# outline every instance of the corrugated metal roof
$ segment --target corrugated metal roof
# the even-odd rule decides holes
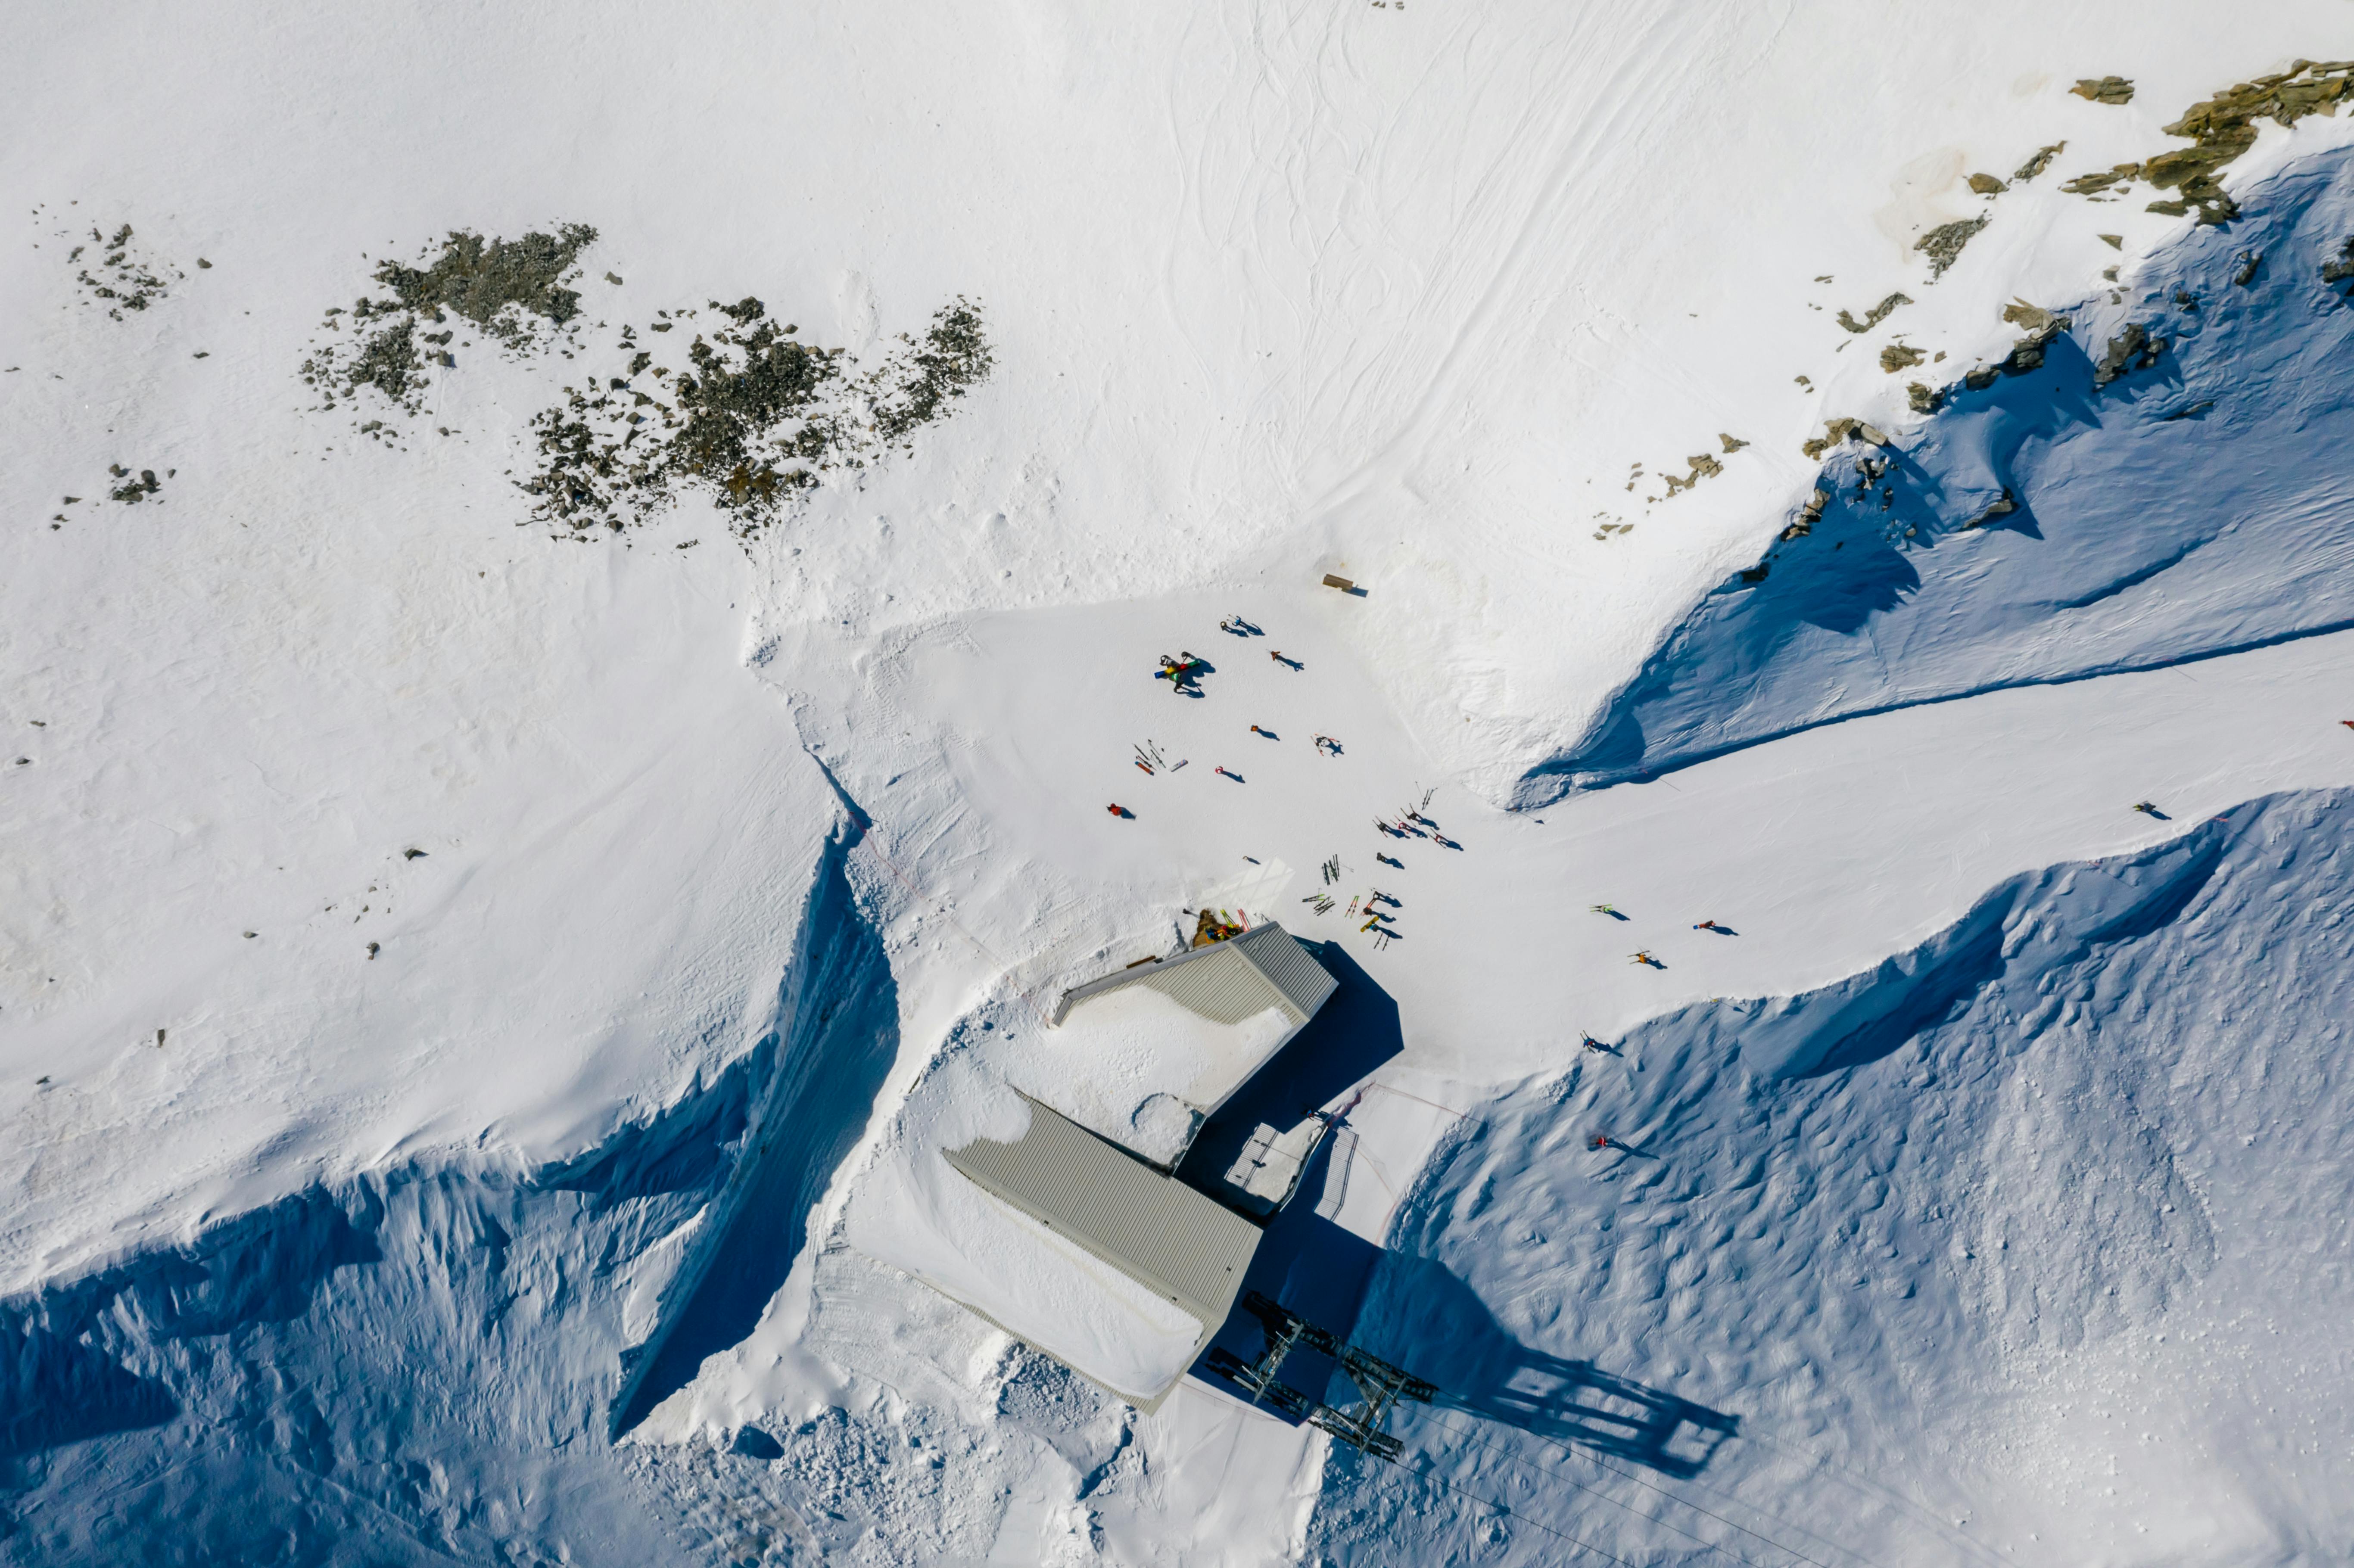
[[[1251,930],[1222,945],[1244,952],[1270,982],[1282,991],[1304,1023],[1337,989],[1337,981],[1310,954],[1305,946],[1272,921]]]
[[[944,1155],[950,1165],[981,1187],[1179,1305],[1204,1323],[1203,1344],[1224,1323],[1261,1235],[1257,1226],[1032,1098],[1032,1123],[1022,1139],[1008,1144],[984,1139]]]
[[[1294,1003],[1230,942],[1203,951],[1195,961],[1168,965],[1137,977],[1134,984],[1162,992],[1194,1012],[1221,1024],[1232,1026],[1272,1008],[1283,1011],[1294,1027],[1306,1021]]]
[[[1149,986],[1215,1022],[1233,1026],[1274,1006],[1284,1012],[1295,1028],[1305,1023],[1337,988],[1337,982],[1296,938],[1272,921],[1226,941],[1193,950],[1159,964],[1107,976],[1066,991],[1055,1011],[1054,1022],[1060,1022],[1075,1002],[1134,985]]]

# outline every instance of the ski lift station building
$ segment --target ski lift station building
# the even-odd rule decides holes
[[[1024,1313],[1011,1290],[998,1301],[965,1303],[1015,1336],[1131,1403],[1151,1410],[1167,1395],[1227,1319],[1269,1216],[1288,1195],[1306,1153],[1299,1150],[1273,1193],[1229,1172],[1225,1181],[1181,1181],[1175,1171],[1204,1124],[1310,1020],[1338,986],[1307,948],[1273,922],[1228,939],[1086,982],[1063,993],[1041,1044],[1012,1075],[1030,1107],[1027,1128],[1010,1140],[981,1139],[943,1152],[949,1165],[994,1201],[1052,1234],[1062,1245],[1047,1249],[1074,1283],[1140,1315],[1140,1340],[1108,1348],[1102,1334],[1066,1332],[1065,1312]],[[1261,1128],[1250,1175],[1263,1174],[1281,1130]],[[1307,1150],[1323,1125],[1313,1118],[1301,1124]],[[1099,1323],[1108,1310],[1099,1306],[1085,1314]]]

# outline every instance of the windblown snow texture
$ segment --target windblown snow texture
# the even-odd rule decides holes
[[[2354,1077],[2344,1049],[2353,1013],[2354,792],[2272,797],[2149,852],[2012,878],[1936,938],[1849,980],[1797,998],[1707,1004],[1644,1025],[1621,1050],[1478,1107],[1401,1207],[1355,1334],[1447,1391],[1438,1406],[1399,1423],[1410,1452],[1401,1470],[1336,1453],[1312,1541],[1332,1562],[1560,1562],[1564,1533],[1634,1561],[1701,1560],[1712,1542],[1754,1563],[1768,1539],[1819,1561],[1983,1561],[1956,1520],[1972,1486],[1949,1478],[1979,1449],[2002,1448],[1999,1467],[2040,1469],[2050,1495],[2008,1499],[2064,1516],[2072,1488],[2130,1489],[2151,1519],[2181,1506],[2201,1561],[2323,1561],[2354,1525],[2353,1421],[2337,1409],[2315,1425],[2298,1387],[2334,1386],[2352,1358],[2332,1319],[2354,1266]],[[2289,1495],[2218,1477],[2191,1447],[2203,1436],[2220,1451],[2285,1441],[2335,1454],[2344,1485]],[[1881,1485],[1903,1476],[1919,1506]]]
[[[608,1435],[693,1376],[703,1357],[745,1337],[807,1241],[807,1218],[843,1152],[863,1128],[896,1045],[896,1002],[878,937],[855,907],[837,837],[814,883],[776,1019],[758,1044],[697,1095],[584,1156],[522,1176],[413,1164],[300,1195],[217,1227],[186,1247],[164,1249],[0,1308],[0,1563],[96,1563],[129,1542],[141,1562],[405,1564],[558,1561],[702,1562],[641,1495]],[[638,1277],[669,1268],[683,1245],[644,1343],[628,1346],[624,1310]],[[780,1500],[766,1527],[736,1535],[814,1548],[819,1538]],[[822,1469],[832,1450],[864,1440],[846,1427],[807,1435],[801,1457]]]
[[[1544,805],[1571,787],[1612,785],[1840,718],[2011,686],[2160,666],[2354,624],[2354,479],[2333,455],[2354,438],[2354,310],[2324,272],[2354,233],[2354,156],[2339,151],[2309,159],[2247,194],[2240,220],[2197,229],[2154,258],[2129,287],[2064,310],[2073,327],[2049,345],[2044,365],[1974,391],[1956,383],[1944,408],[1908,442],[1884,451],[1850,444],[1819,482],[1833,498],[1820,521],[1702,599],[1576,746],[1522,778],[1518,804]],[[2148,365],[2102,382],[2098,363],[2132,327],[2169,345]],[[1891,459],[1877,482],[1858,465]]]

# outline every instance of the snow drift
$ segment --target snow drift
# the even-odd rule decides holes
[[[2354,437],[2354,321],[2338,266],[2354,231],[2354,154],[2318,154],[2244,193],[2238,220],[2190,230],[2110,292],[2057,309],[2073,325],[2045,345],[2038,364],[1947,386],[1943,410],[1885,450],[1854,440],[1821,473],[1819,518],[1802,513],[1755,566],[1730,577],[1684,617],[1578,744],[1522,779],[1520,802],[1543,805],[1570,786],[1608,785],[1848,716],[2016,685],[2159,666],[2354,624],[2354,479],[2327,455]]]
[[[1440,1406],[1401,1424],[1411,1453],[1401,1471],[1337,1454],[1312,1539],[1335,1561],[1446,1561],[1472,1531],[1481,1563],[1558,1562],[1564,1534],[1626,1557],[1781,1551],[1821,1562],[2088,1560],[2150,1552],[2212,1561],[2326,1561],[2354,1521],[2354,1421],[2331,1393],[2354,1369],[2335,1308],[2354,1278],[2354,1077],[2345,1057],[2354,974],[2344,959],[2354,904],[2353,791],[2268,798],[2151,851],[2015,877],[1939,937],[1847,981],[1795,998],[1704,1004],[1639,1027],[1617,1049],[1477,1106],[1401,1206],[1355,1334],[1449,1391]],[[2217,1457],[2292,1449],[2303,1483],[2288,1488]]]

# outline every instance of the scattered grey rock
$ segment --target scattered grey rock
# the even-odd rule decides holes
[[[2338,258],[2321,263],[2318,275],[2325,283],[2334,284],[2354,277],[2354,237],[2342,241]]]
[[[1946,398],[1946,392],[1942,389],[1934,389],[1923,383],[1915,381],[1908,385],[1907,390],[1909,405],[1913,411],[1921,414],[1933,414],[1942,408]]]
[[[1705,453],[1688,456],[1689,471],[1686,476],[1662,475],[1667,493],[1662,499],[1672,498],[1683,491],[1692,488],[1702,479],[1714,476],[1722,471],[1722,463],[1713,456]]]
[[[1913,248],[1929,258],[1933,279],[1939,276],[1952,265],[1968,241],[1986,227],[1990,218],[1983,213],[1975,217],[1942,225],[1922,236]]]
[[[2006,182],[1997,176],[1983,173],[1974,173],[1967,176],[1967,182],[1970,189],[1977,194],[1991,196],[1999,194],[2008,188]]]
[[[1818,488],[1812,491],[1807,502],[1801,506],[1796,519],[1780,533],[1779,539],[1785,543],[1807,535],[1820,518],[1831,499],[1829,492]]]
[[[143,312],[167,296],[171,285],[186,276],[165,262],[143,257],[134,240],[132,226],[125,223],[110,237],[94,227],[90,232],[90,244],[77,245],[66,258],[70,265],[94,244],[103,252],[94,270],[85,267],[75,277],[91,301],[107,303],[109,318],[121,322],[125,311]]]
[[[404,414],[422,411],[428,359],[420,342],[437,348],[430,359],[445,369],[456,366],[446,347],[454,333],[419,334],[422,324],[443,324],[453,313],[516,355],[552,345],[578,332],[579,294],[565,285],[579,275],[574,260],[597,236],[590,226],[567,223],[552,235],[532,231],[514,240],[490,238],[464,230],[451,231],[421,267],[388,261],[377,266],[372,281],[390,291],[392,298],[360,297],[348,313],[359,338],[322,344],[301,367],[302,380],[325,394],[325,408],[372,387]],[[344,308],[332,306],[325,313],[330,329],[339,329]]]
[[[2002,489],[1999,498],[1960,525],[1964,531],[1982,527],[1997,518],[2011,514],[2017,510],[2017,503],[2010,489],[2007,486]]]
[[[2336,103],[2354,92],[2354,61],[2317,62],[2298,60],[2289,69],[2241,83],[2194,106],[2163,132],[2168,135],[2191,138],[2195,145],[2158,154],[2143,166],[2144,176],[2156,186],[2179,190],[2179,199],[2151,208],[2179,216],[2196,207],[2201,224],[2220,224],[2238,215],[2239,207],[2220,184],[2220,172],[2251,148],[2258,138],[2253,121],[2267,117],[2285,128],[2310,113],[2334,114]]]
[[[2114,165],[2110,170],[2082,175],[2063,183],[2060,188],[2068,193],[2090,196],[2099,193],[2119,184],[2129,182],[2141,174],[2141,164],[2127,163]]]
[[[2097,103],[2120,106],[2129,103],[2134,96],[2134,83],[2128,79],[2115,75],[2098,79],[2082,79],[2069,90],[2073,94]]]
[[[2264,257],[2262,251],[2242,252],[2230,280],[2234,286],[2246,287],[2251,285],[2258,274]]]
[[[1914,302],[1902,292],[1893,292],[1866,313],[1864,317],[1859,320],[1844,308],[1839,313],[1838,320],[1840,325],[1852,334],[1867,333],[1897,307]]]
[[[1926,356],[1922,350],[1907,344],[1893,344],[1882,348],[1879,360],[1883,372],[1893,374],[1924,362]]]
[[[2023,182],[2034,179],[2046,170],[2052,159],[2065,148],[2065,141],[2041,148],[2013,173],[2012,179],[2016,182]]]
[[[1844,442],[1861,426],[1861,420],[1842,417],[1827,420],[1825,427],[1825,433],[1822,437],[1811,439],[1802,444],[1802,453],[1810,460],[1819,458],[1832,447]]]
[[[129,477],[129,470],[115,464],[110,471],[125,482],[109,492],[110,498],[121,503],[134,503],[143,501],[160,492],[161,482],[152,470],[141,470],[135,479]]]
[[[1727,433],[1721,432],[1719,438],[1724,453],[1730,455],[1752,443],[1745,440],[1738,439]]]
[[[2017,298],[2002,311],[2002,320],[2026,327],[2029,335],[2018,342],[1999,367],[2003,374],[2020,375],[2040,368],[2044,363],[2048,345],[2068,329],[2071,320]]]
[[[2094,379],[2096,387],[2106,386],[2130,371],[2152,366],[2168,345],[2168,339],[2153,336],[2140,323],[2130,323],[2108,342],[2100,358],[2095,362]]]
[[[695,338],[686,352],[692,368],[678,375],[653,366],[651,392],[635,385],[652,357],[642,350],[629,361],[627,376],[594,379],[533,420],[540,449],[540,471],[521,487],[538,498],[534,515],[580,534],[600,524],[614,534],[667,506],[685,489],[701,489],[735,516],[737,533],[748,535],[773,519],[828,473],[864,468],[947,412],[949,405],[985,378],[994,361],[978,307],[961,297],[937,312],[921,340],[904,335],[884,361],[860,376],[846,351],[811,346],[796,339],[797,326],[770,322],[757,297],[713,307],[734,324]]]

